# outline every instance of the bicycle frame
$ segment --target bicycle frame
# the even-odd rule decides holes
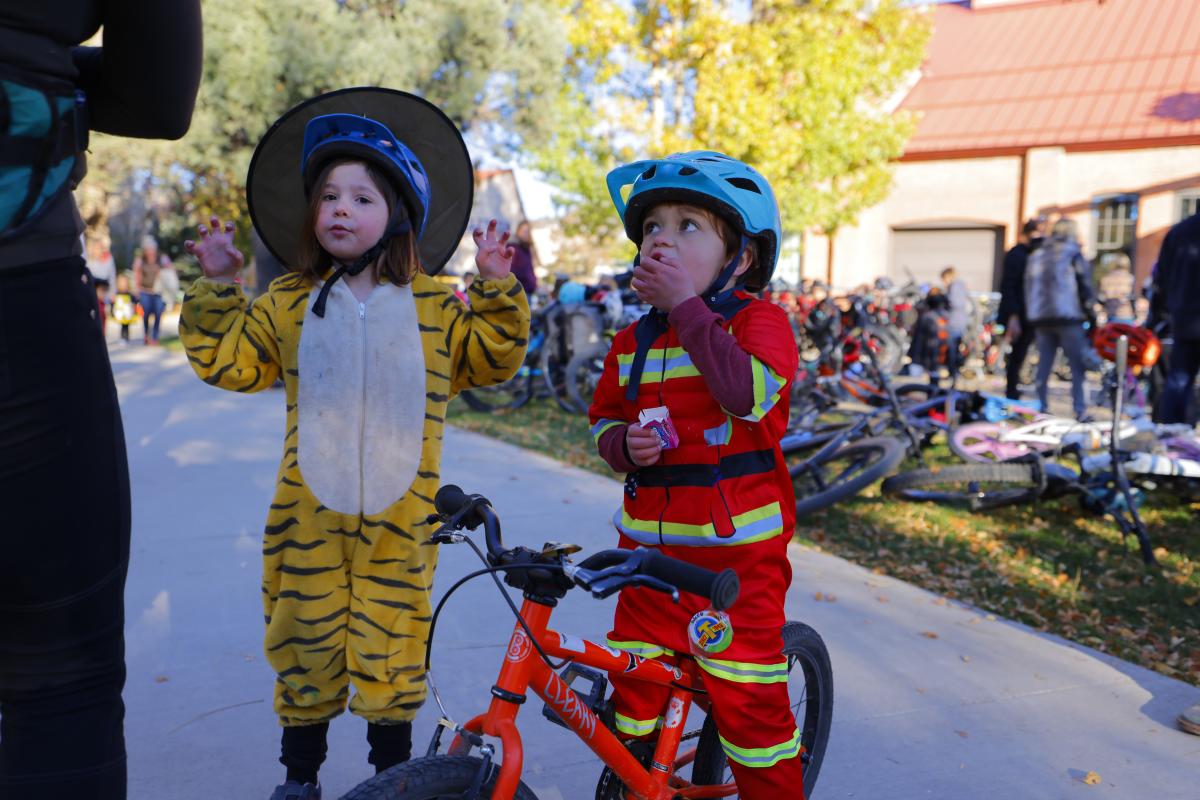
[[[462,728],[501,739],[503,759],[492,796],[493,800],[511,800],[517,790],[523,766],[523,746],[515,719],[530,687],[601,760],[610,767],[627,787],[643,800],[668,800],[672,798],[720,798],[736,793],[736,784],[694,786],[673,776],[674,771],[694,759],[695,749],[677,757],[693,695],[702,687],[699,669],[693,660],[685,659],[679,668],[656,659],[635,656],[551,630],[547,627],[552,607],[526,598],[520,611],[535,638],[549,657],[568,659],[576,663],[671,688],[650,770],[644,767],[539,655],[519,621],[514,627],[488,711],[470,720]],[[450,753],[465,753],[467,748],[460,735],[451,744]]]

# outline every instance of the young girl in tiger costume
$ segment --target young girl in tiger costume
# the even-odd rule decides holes
[[[431,278],[458,244],[470,212],[474,173],[457,129],[435,107],[411,95],[382,89],[354,89],[317,97],[289,112],[268,132],[256,151],[248,180],[248,201],[258,234],[283,262],[298,269],[273,281],[266,293],[249,303],[235,279],[243,258],[233,245],[234,225],[213,218],[186,247],[205,271],[185,297],[179,330],[191,364],[200,377],[214,386],[244,392],[266,389],[282,379],[288,403],[284,452],[264,533],[263,596],[268,660],[276,672],[275,710],[283,727],[281,760],[288,778],[271,800],[310,800],[321,797],[316,773],[325,756],[328,721],[346,708],[368,721],[369,760],[378,772],[409,757],[412,719],[425,698],[423,660],[437,547],[426,542],[439,474],[444,415],[450,396],[463,389],[509,379],[523,360],[529,323],[528,300],[511,272],[512,249],[493,223],[474,234],[479,278],[470,288],[470,310],[445,285]]]

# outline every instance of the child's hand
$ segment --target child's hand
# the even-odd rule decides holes
[[[486,233],[478,229],[473,230],[473,238],[478,249],[474,259],[481,278],[486,279],[502,278],[510,273],[515,249],[507,243],[510,235],[507,231],[496,238],[497,220],[491,219],[487,227]]]
[[[641,259],[639,265],[634,271],[631,286],[637,294],[640,300],[668,313],[677,305],[697,294],[691,275],[675,257],[655,251],[650,255]]]
[[[652,430],[644,428],[639,424],[630,424],[626,430],[626,445],[632,461],[640,467],[650,466],[658,462],[661,456],[661,445],[657,434]]]
[[[235,229],[234,223],[229,221],[222,226],[218,217],[214,215],[210,221],[212,226],[198,225],[199,242],[188,240],[183,243],[186,251],[197,258],[205,277],[217,282],[232,283],[244,262],[244,256],[233,244]]]

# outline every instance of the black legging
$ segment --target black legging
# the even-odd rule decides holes
[[[130,517],[127,461],[119,409],[107,352],[97,321],[95,293],[82,260],[77,257],[0,271],[0,509],[0,747],[0,798],[123,800],[127,792],[121,691],[125,680],[123,591],[129,551]]]

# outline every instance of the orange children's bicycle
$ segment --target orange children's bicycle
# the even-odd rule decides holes
[[[660,660],[636,656],[548,629],[548,622],[556,602],[577,585],[602,598],[630,585],[652,588],[677,597],[680,590],[708,598],[716,610],[730,607],[738,595],[738,576],[729,568],[717,574],[648,549],[601,551],[574,566],[567,557],[579,547],[549,543],[541,550],[503,548],[499,521],[486,498],[446,485],[436,495],[437,521],[444,523],[431,538],[438,543],[467,541],[483,559],[484,555],[460,530],[484,525],[488,567],[461,578],[439,602],[431,622],[426,669],[439,613],[453,592],[471,578],[503,572],[505,582],[524,592],[520,611],[500,588],[517,618],[487,712],[461,725],[450,722],[431,679],[431,691],[443,714],[425,756],[385,770],[346,794],[341,800],[430,800],[446,798],[537,799],[521,780],[523,749],[515,719],[531,690],[545,701],[544,715],[576,734],[606,764],[596,789],[596,800],[659,800],[732,797],[738,793],[711,715],[696,730],[687,731],[688,712],[693,703],[708,711],[701,671],[693,660],[685,657],[678,666]],[[820,769],[829,734],[833,699],[832,674],[827,648],[815,630],[799,622],[788,622],[782,629],[789,676],[789,693],[801,738],[804,780],[799,800],[809,796]],[[657,741],[623,744],[611,730],[605,694],[608,671],[671,687]],[[442,732],[448,729],[455,734],[446,754],[438,754]],[[586,693],[572,689],[570,683],[581,676],[592,684]],[[499,738],[504,761],[496,760],[496,747],[483,737]],[[680,773],[691,764],[690,781]]]

